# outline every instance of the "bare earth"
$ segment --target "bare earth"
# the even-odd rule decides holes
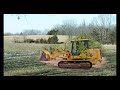
[[[58,66],[58,62],[62,60],[62,58],[58,58],[60,57],[56,58],[56,60],[44,61],[40,61],[41,63],[53,66],[57,66],[56,67]],[[108,62],[105,57],[102,57],[102,58],[101,62],[99,62],[91,67],[95,68],[100,68],[105,64]]]
[[[93,65],[93,68],[100,68],[105,64],[108,62],[105,57],[102,57],[101,62],[96,63],[98,64]]]

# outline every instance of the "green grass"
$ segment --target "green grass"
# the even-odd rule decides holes
[[[88,70],[80,69],[63,69],[56,67],[45,65],[41,64],[39,60],[38,59],[40,51],[43,46],[49,47],[51,45],[47,44],[30,44],[24,43],[26,44],[18,43],[14,43],[12,42],[12,38],[4,37],[4,76],[116,76],[116,45],[103,45],[102,54],[105,58],[106,57],[109,62],[106,64],[101,68],[92,68]]]

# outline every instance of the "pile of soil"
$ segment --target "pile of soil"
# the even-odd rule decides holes
[[[100,68],[105,64],[108,62],[105,57],[102,57],[101,62],[97,62],[96,64],[91,67],[95,68]]]
[[[59,62],[64,59],[58,57],[58,58],[55,59],[57,60],[44,61],[40,61],[41,63],[54,66],[58,66],[58,62]],[[96,62],[98,63],[92,66],[94,68],[100,68],[105,64],[108,62],[105,57],[102,57],[101,62]]]
[[[40,61],[41,63],[54,66],[58,66],[58,62],[59,62],[64,59],[58,57],[57,59],[56,57],[56,60],[44,61]]]

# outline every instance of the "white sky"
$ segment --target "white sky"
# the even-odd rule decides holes
[[[77,24],[78,25],[83,22],[84,19],[86,23],[89,24],[93,19],[93,18],[98,16],[100,14],[19,14],[20,19],[18,21],[18,14],[4,14],[4,33],[8,32],[15,33],[19,33],[25,30],[32,29],[41,30],[42,32],[46,30],[50,30],[52,28],[56,25],[58,24],[62,24],[64,22],[62,21],[69,20],[75,20],[75,21]],[[114,14],[113,15],[116,19],[116,14]],[[112,22],[115,23],[117,22]]]

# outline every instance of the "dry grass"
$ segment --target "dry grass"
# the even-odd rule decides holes
[[[54,36],[52,35],[27,35],[26,37],[30,39],[39,39],[43,38],[44,39],[49,39],[47,38]],[[68,36],[66,35],[57,35],[59,40],[58,42],[65,42],[68,38]],[[8,39],[9,42],[9,40],[13,40],[13,37],[19,37],[17,36],[5,36],[3,37]],[[21,38],[24,36],[19,36]]]
[[[103,57],[106,57],[107,61],[110,61],[106,64],[102,66],[104,67],[98,68],[92,68],[88,70],[78,69],[63,69],[55,67],[44,65],[40,63],[38,59],[39,53],[42,47],[44,46],[48,47],[51,45],[47,44],[32,44],[24,43],[26,44],[20,43],[16,43],[18,44],[13,43],[12,40],[13,36],[5,36],[4,39],[4,76],[38,76],[116,76],[116,45],[103,45],[102,53]],[[62,41],[62,40],[64,41],[66,40],[66,36],[61,36],[57,37]],[[42,36],[29,36],[29,37],[33,38],[44,37],[45,39],[44,35]],[[47,39],[48,36],[45,35]]]

